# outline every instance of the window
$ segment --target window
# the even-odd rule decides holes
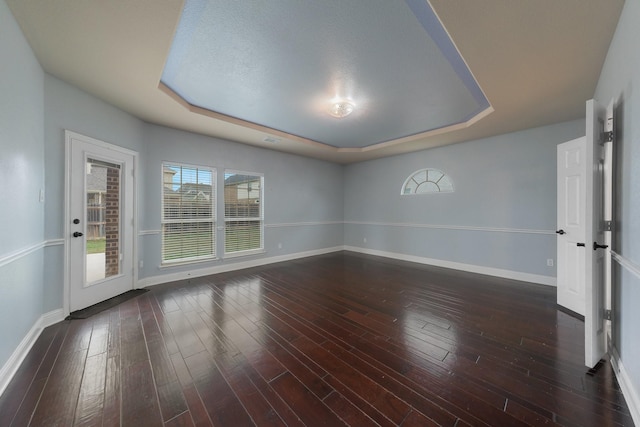
[[[162,263],[167,264],[212,259],[215,257],[215,169],[203,167],[163,163],[162,168],[163,183],[162,212]]]
[[[404,182],[401,193],[403,195],[409,195],[433,193],[453,192],[454,190],[453,183],[449,177],[441,171],[436,169],[427,168],[415,172]]]
[[[225,254],[246,255],[263,251],[263,196],[264,178],[262,174],[257,174],[232,171],[225,171],[224,201],[225,205]]]

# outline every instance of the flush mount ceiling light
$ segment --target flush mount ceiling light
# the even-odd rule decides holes
[[[332,104],[329,109],[328,112],[330,115],[336,118],[343,118],[351,114],[354,110],[354,106],[352,103],[345,101],[340,101]]]

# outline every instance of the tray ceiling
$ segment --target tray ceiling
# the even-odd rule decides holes
[[[267,8],[260,0],[239,2],[187,0],[160,81],[188,104],[225,116],[240,119],[269,131],[274,130],[338,148],[360,148],[392,143],[399,139],[471,123],[491,110],[490,105],[452,41],[428,3],[424,1],[384,0],[330,0],[308,3],[290,0],[269,3]],[[348,108],[343,118],[336,109]]]
[[[292,0],[235,2],[206,0],[185,3],[201,9],[182,31],[179,27],[185,2],[171,0],[6,0],[45,71],[147,122],[267,148],[343,163],[355,162],[480,138],[584,117],[584,102],[592,97],[624,0],[539,0],[526,2],[509,0],[422,0],[305,2],[306,6]],[[327,115],[327,103],[338,99],[352,103],[353,113],[341,120]],[[183,31],[194,32],[187,43],[175,63],[170,56],[175,35],[179,41]],[[429,12],[441,26],[429,28]],[[449,35],[451,39],[432,34],[432,28]],[[196,83],[208,79],[214,83],[208,87]],[[192,43],[193,38],[203,38],[203,43]]]

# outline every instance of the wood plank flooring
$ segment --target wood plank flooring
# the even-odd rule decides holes
[[[151,287],[151,291],[88,319],[65,321],[45,329],[0,400],[0,426],[339,426],[470,426],[564,425],[569,426],[630,426],[634,424],[608,361],[592,376],[583,365],[583,322],[557,309],[554,288],[343,252]]]

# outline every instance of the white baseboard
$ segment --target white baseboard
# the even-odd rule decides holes
[[[612,348],[610,352],[610,361],[623,394],[635,425],[640,427],[640,395],[634,386],[626,371],[618,353],[616,349]]]
[[[557,286],[557,279],[553,277],[520,272],[481,266],[416,256],[364,248],[351,246],[345,246],[345,250],[406,261],[413,262],[447,268],[509,279],[534,283],[550,286]]]
[[[65,319],[66,316],[62,308],[48,312],[42,315],[40,319],[40,324],[43,329],[56,323],[60,322]]]
[[[44,314],[38,319],[0,370],[0,394],[1,396],[24,360],[26,356],[41,333],[43,329],[53,324],[64,320],[64,314],[62,309],[58,309]]]
[[[389,258],[447,268],[515,280],[552,286],[556,286],[556,277],[532,274],[454,262],[383,251],[350,246],[337,246],[334,247],[258,259],[198,269],[148,277],[138,280],[137,287],[143,288],[164,283],[232,271],[312,256],[345,250]]]
[[[343,246],[332,247],[289,254],[262,258],[245,261],[229,263],[222,265],[172,273],[147,277],[138,280],[137,285],[138,288],[143,288],[164,283],[226,272],[265,265],[280,262],[340,251],[344,250]]]

